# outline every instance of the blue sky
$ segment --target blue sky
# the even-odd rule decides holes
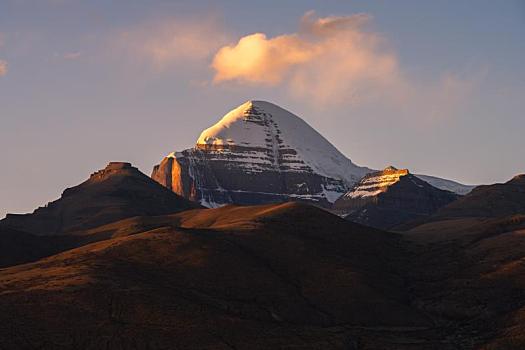
[[[301,116],[357,164],[378,168],[390,165],[473,184],[505,181],[524,170],[525,126],[525,1],[284,1],[138,1],[0,0],[0,62],[0,129],[0,218],[7,212],[27,212],[59,196],[63,188],[77,184],[111,160],[129,160],[146,173],[167,153],[192,146],[200,133],[229,110],[249,99],[267,99]],[[266,35],[256,46],[276,53],[242,71],[223,68],[253,58],[238,42],[253,43],[255,32]],[[334,31],[316,32],[321,23],[342,22]],[[228,55],[219,55],[219,50],[227,48]]]

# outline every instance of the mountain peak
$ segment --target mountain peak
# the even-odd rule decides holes
[[[259,108],[263,108],[269,106],[280,107],[275,104],[268,101],[260,100],[247,100],[243,105],[259,107]]]
[[[370,173],[361,179],[352,190],[345,194],[344,197],[355,198],[359,198],[375,196],[386,191],[391,186],[400,181],[401,177],[408,175],[409,173],[408,169],[398,169],[392,166],[388,166],[383,170]]]
[[[405,223],[415,219],[431,215],[440,208],[457,199],[457,194],[439,189],[409,173],[408,169],[400,169],[390,166],[381,171],[374,172],[367,175],[350,191],[337,200],[334,205],[335,212],[349,220],[383,229],[391,229],[397,225]]]
[[[306,122],[296,115],[270,102],[258,100],[249,100],[226,114],[214,125],[203,131],[199,137],[194,148],[169,154],[154,170],[152,176],[155,180],[185,197],[197,200],[208,206],[215,206],[228,203],[247,204],[256,204],[292,200],[303,200],[326,204],[334,201],[370,170],[356,165]]]
[[[105,169],[106,170],[117,170],[124,169],[135,168],[128,162],[115,162],[111,161],[113,162],[109,162]]]
[[[515,176],[512,179],[507,182],[508,183],[512,184],[525,185],[525,174],[519,174]]]
[[[243,162],[252,163],[252,168],[256,169],[261,164],[265,163],[277,169],[304,170],[317,173],[330,178],[339,179],[351,184],[366,173],[369,169],[357,167],[326,139],[300,117],[270,102],[257,100],[249,100],[225,115],[219,122],[202,132],[197,141],[196,148],[203,149],[225,150],[227,148],[251,148],[259,151],[261,155],[244,157]]]
[[[383,169],[382,173],[398,173],[401,175],[405,175],[409,173],[408,169],[399,169],[391,165]]]
[[[236,108],[235,109],[241,108],[248,109],[254,107],[263,109],[266,107],[273,108],[277,107],[278,108],[282,108],[278,106],[278,105],[268,101],[262,100],[250,99],[240,105]]]
[[[90,176],[90,180],[97,180],[106,179],[113,175],[121,174],[134,175],[141,174],[139,170],[135,167],[133,167],[131,163],[125,162],[109,162],[107,166],[103,169],[97,171]]]
[[[272,131],[263,129],[255,126],[279,126],[284,127],[288,126],[292,127],[302,123],[310,128],[302,119],[286,110],[270,102],[257,100],[249,100],[229,112],[225,115],[214,125],[202,132],[197,141],[197,145],[213,145],[217,146],[226,145],[235,145],[239,146],[248,145],[253,145],[262,146],[266,144],[268,135]]]
[[[181,210],[199,207],[199,205],[177,195],[157,183],[127,162],[111,162],[103,169],[91,174],[89,179],[78,185],[65,190],[60,198],[37,209],[32,214],[8,214],[4,220],[0,221],[0,226],[6,227],[38,235],[47,234],[61,234],[91,227],[134,216],[147,215],[162,215],[176,212]]]
[[[407,175],[410,173],[408,169],[399,169],[391,165],[380,171],[376,173],[380,173],[384,175],[395,175],[400,177],[403,176]]]
[[[510,180],[504,183],[500,183],[478,186],[468,194],[440,210],[434,217],[441,219],[445,218],[472,217],[482,217],[486,218],[493,217],[501,217],[525,213],[525,174],[520,174],[515,176]]]

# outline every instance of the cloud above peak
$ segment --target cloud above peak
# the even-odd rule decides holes
[[[236,80],[244,82],[269,84],[272,85],[281,82],[288,71],[294,67],[310,61],[315,54],[315,48],[305,44],[295,35],[285,35],[269,39],[262,33],[255,33],[241,38],[235,46],[226,46],[221,48],[214,57],[212,65],[216,72],[214,80],[217,82],[229,80]]]
[[[162,71],[171,70],[185,73],[189,76],[188,81],[193,87],[211,87],[217,89],[237,86],[259,93],[261,89],[277,90],[317,108],[324,109],[341,106],[382,108],[389,111],[388,115],[406,116],[413,121],[415,115],[420,120],[434,120],[450,114],[466,100],[477,82],[462,78],[452,72],[444,72],[426,80],[413,76],[405,69],[385,36],[373,28],[373,16],[363,13],[341,16],[319,17],[312,10],[304,14],[299,21],[295,32],[271,36],[263,32],[250,33],[232,40],[232,32],[216,16],[202,15],[191,18],[173,17],[153,18],[115,33],[110,43],[112,49],[117,50],[120,62],[137,63]]]
[[[286,84],[294,95],[312,98],[319,102],[344,100],[360,98],[365,92],[379,86],[384,87],[399,79],[400,75],[397,58],[388,48],[384,39],[378,34],[367,30],[366,27],[371,20],[371,16],[364,14],[345,16],[316,17],[315,12],[311,11],[302,16],[297,33],[281,35],[269,38],[264,33],[256,33],[242,37],[236,44],[222,47],[216,54],[211,65],[215,72],[214,82],[219,83],[229,81],[240,83],[268,85]]]

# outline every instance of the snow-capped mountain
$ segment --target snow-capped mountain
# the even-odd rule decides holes
[[[302,119],[277,105],[263,101],[248,101],[228,113],[216,124],[202,132],[193,148],[169,154],[153,169],[152,178],[180,195],[199,202],[205,206],[214,207],[229,203],[242,204],[259,204],[293,199],[313,202],[325,206],[329,206],[350,189],[364,176],[374,170],[356,165]],[[438,178],[428,178],[429,183],[437,182],[437,188],[455,186],[463,192],[468,192],[471,188],[463,188],[461,184]]]
[[[405,176],[409,174],[408,169],[403,169],[399,170],[392,166],[390,166],[381,171],[369,173],[364,177],[355,185],[353,189],[345,194],[342,199],[365,199],[372,198],[384,192],[386,192],[389,187],[400,181],[401,177]]]
[[[399,170],[391,166],[381,171],[374,172],[367,175],[356,184],[354,188],[339,198],[333,205],[333,211],[349,220],[370,226],[386,229],[390,229],[404,223],[431,215],[440,208],[456,200],[460,196],[455,193],[439,189],[413,175],[406,169]]]
[[[153,171],[152,178],[181,195],[199,201],[206,206],[215,206],[227,203],[254,204],[294,199],[311,201],[324,205],[332,203],[362,177],[371,170],[365,167],[359,167],[340,152],[320,134],[299,117],[271,103],[262,101],[248,101],[227,114],[215,125],[203,131],[193,148],[169,154]]]
[[[425,181],[429,183],[433,186],[440,189],[450,191],[462,195],[466,195],[476,187],[475,185],[467,185],[456,182],[451,180],[439,178],[434,176],[417,174],[416,176]]]

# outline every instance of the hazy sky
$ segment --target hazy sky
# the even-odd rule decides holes
[[[525,68],[525,1],[212,1],[0,0],[0,218],[7,212],[27,212],[58,197],[64,188],[78,184],[109,161],[129,161],[149,175],[153,166],[171,151],[192,147],[200,133],[228,111],[249,99],[269,100],[301,116],[357,164],[380,168],[390,164],[417,172],[445,177],[470,184],[502,182],[525,170]]]

